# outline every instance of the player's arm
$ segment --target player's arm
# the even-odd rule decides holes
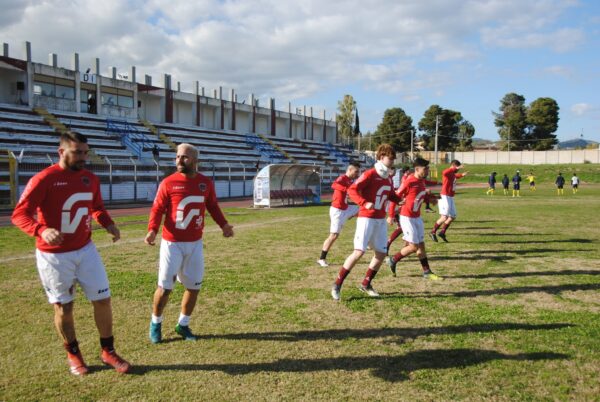
[[[427,186],[434,186],[442,184],[437,181],[434,181],[424,180],[424,184]]]
[[[145,237],[144,242],[149,245],[155,245],[155,241],[158,231],[160,227],[163,215],[166,209],[167,203],[169,199],[168,193],[163,181],[159,186],[158,190],[149,215],[148,231]]]
[[[120,238],[120,231],[106,210],[103,203],[99,181],[96,178],[94,186],[95,188],[94,193],[94,197],[92,203],[92,216],[100,225],[106,229],[106,230],[112,237],[113,242],[117,242]]]
[[[362,206],[366,209],[373,209],[373,203],[365,199],[362,195],[362,193],[368,182],[366,174],[363,174],[360,178],[349,187],[347,192],[351,200],[358,205]]]
[[[214,221],[219,225],[222,230],[224,237],[231,237],[234,235],[233,226],[228,223],[218,203],[214,186],[212,182],[210,182],[208,195],[206,202],[206,207]]]
[[[14,210],[10,221],[21,230],[27,234],[34,237],[39,237],[45,241],[48,245],[58,245],[63,242],[63,237],[59,230],[55,228],[51,228],[38,222],[34,217],[38,207],[44,199],[46,192],[46,182],[34,175],[27,185],[24,192]]]
[[[349,186],[344,183],[342,179],[344,178],[340,177],[334,181],[331,186],[331,188],[334,190],[343,191],[346,192]]]

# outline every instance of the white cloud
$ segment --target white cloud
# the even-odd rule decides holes
[[[556,65],[552,65],[554,66],[549,66],[543,69],[542,71],[544,74],[566,78],[572,78],[574,75],[572,68],[566,66]]]
[[[593,106],[587,103],[578,103],[571,106],[571,112],[578,116],[582,116],[588,113],[594,109]]]
[[[242,98],[251,91],[260,96],[275,96],[284,101],[308,97],[335,85],[360,84],[372,90],[401,95],[406,99],[416,100],[422,97],[421,90],[441,95],[451,82],[447,62],[477,62],[486,46],[511,48],[538,47],[564,51],[580,44],[584,38],[579,28],[554,26],[560,15],[578,3],[558,0],[502,0],[388,1],[335,0],[324,2],[317,0],[241,0],[235,1],[189,0],[104,0],[100,2],[89,0],[52,0],[27,2],[4,0],[0,23],[0,36],[14,48],[26,39],[32,42],[35,61],[47,62],[48,52],[60,53],[60,64],[68,66],[72,52],[79,52],[82,65],[86,67],[94,57],[101,57],[103,72],[108,65],[116,65],[122,72],[136,64],[139,78],[148,73],[159,83],[163,73],[169,73],[187,89],[195,79],[208,89],[220,86],[236,88]]]

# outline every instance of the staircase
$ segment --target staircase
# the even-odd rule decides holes
[[[53,128],[57,134],[60,135],[70,130],[62,123],[52,114],[44,108],[38,107],[33,109],[33,111],[43,118],[44,122]],[[90,161],[97,164],[105,164],[105,160],[99,156],[90,148],[88,154]]]
[[[154,134],[165,143],[173,150],[176,151],[177,147],[177,144],[176,144],[166,135],[160,132],[158,128],[148,121],[144,119],[140,119],[140,123],[144,126],[151,132]]]

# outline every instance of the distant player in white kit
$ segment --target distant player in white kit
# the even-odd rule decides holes
[[[343,227],[347,220],[357,215],[359,208],[356,204],[349,205],[347,191],[359,174],[360,166],[358,162],[351,162],[347,168],[346,173],[340,176],[333,182],[331,187],[334,191],[329,212],[330,216],[330,234],[323,244],[320,257],[317,263],[322,267],[329,267],[326,260],[327,254],[333,244],[337,239]]]
[[[226,220],[218,204],[213,181],[197,172],[198,158],[198,151],[193,145],[182,143],[177,147],[176,162],[177,171],[163,180],[160,185],[150,213],[148,228],[145,243],[153,246],[164,214],[165,215],[160,252],[158,286],[154,294],[153,307],[149,333],[150,342],[159,343],[162,339],[162,331],[163,311],[174,285],[175,277],[186,288],[181,303],[181,312],[175,330],[184,340],[196,340],[197,336],[193,334],[189,326],[190,318],[195,306],[204,275],[204,262],[202,237],[204,226],[205,211],[208,210],[212,218],[221,228],[224,237],[233,237],[233,228]]]
[[[75,333],[73,309],[76,282],[93,305],[95,322],[100,336],[101,360],[121,373],[130,371],[130,364],[116,354],[113,343],[111,293],[105,268],[95,246],[91,240],[91,219],[96,220],[117,242],[121,234],[104,207],[98,177],[84,168],[89,150],[86,137],[76,132],[66,132],[60,136],[59,162],[49,167],[32,177],[12,214],[12,222],[27,234],[36,237],[36,257],[38,272],[49,301],[54,307],[54,320],[57,331],[63,340],[71,373],[79,376],[87,374],[89,370],[83,359]]]

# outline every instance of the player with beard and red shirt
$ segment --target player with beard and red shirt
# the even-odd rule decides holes
[[[173,288],[175,277],[185,288],[181,304],[181,312],[175,330],[184,340],[198,340],[189,327],[190,318],[194,308],[203,279],[204,269],[204,261],[202,237],[204,225],[205,210],[208,210],[214,221],[221,227],[224,237],[233,237],[233,228],[226,220],[218,204],[214,185],[210,179],[197,172],[198,158],[198,151],[193,145],[182,143],[177,146],[176,163],[177,171],[163,180],[160,185],[151,210],[145,243],[153,246],[164,214],[165,216],[160,249],[158,286],[154,294],[152,314],[149,331],[149,337],[152,343],[162,342],[162,330],[163,312]]]
[[[456,208],[454,202],[454,198],[456,186],[456,180],[467,175],[468,172],[458,173],[458,170],[462,168],[461,163],[457,160],[453,160],[450,167],[442,172],[442,183],[441,198],[438,203],[440,217],[436,222],[430,234],[430,238],[435,242],[437,242],[437,235],[447,243],[446,232],[451,223],[456,219]],[[441,227],[440,232],[436,234],[437,230]]]
[[[333,244],[337,239],[346,221],[357,215],[359,209],[357,205],[348,205],[347,198],[348,198],[347,191],[359,174],[360,164],[357,162],[351,162],[347,168],[346,173],[338,177],[332,184],[332,188],[334,191],[329,212],[330,216],[330,233],[327,239],[324,241],[320,257],[317,263],[322,267],[327,267],[329,266],[326,260],[327,254]]]
[[[396,263],[411,254],[416,253],[422,267],[424,279],[437,280],[443,279],[431,271],[429,265],[425,248],[424,237],[424,226],[420,211],[421,206],[427,194],[426,185],[437,185],[437,182],[429,181],[425,180],[429,173],[429,161],[417,157],[413,163],[414,167],[414,174],[404,181],[396,195],[404,200],[400,214],[400,223],[403,229],[403,238],[407,244],[401,250],[392,257],[388,257],[388,263],[394,275],[396,271]],[[396,207],[390,201],[390,212]],[[391,220],[389,217],[388,221],[391,225]]]
[[[390,175],[390,170],[393,166],[396,154],[392,146],[388,144],[381,144],[378,148],[376,153],[377,159],[374,168],[365,171],[355,183],[349,188],[348,193],[351,199],[360,206],[357,222],[354,243],[354,251],[345,261],[332,288],[331,293],[334,300],[340,300],[341,287],[345,279],[355,265],[363,255],[370,244],[375,253],[370,263],[365,277],[359,289],[372,297],[380,296],[372,287],[371,282],[378,271],[387,253],[386,243],[387,239],[386,214],[385,206],[388,199],[397,202],[401,202],[393,191],[393,184]]]
[[[63,340],[71,373],[79,376],[87,374],[89,370],[83,359],[76,337],[73,311],[75,284],[78,283],[93,306],[96,325],[100,335],[101,360],[121,373],[129,372],[131,365],[115,353],[112,329],[112,313],[109,283],[104,265],[91,238],[91,218],[95,219],[117,241],[120,237],[120,232],[104,208],[97,176],[84,168],[89,150],[86,137],[76,132],[66,132],[60,136],[59,162],[49,167],[32,177],[13,212],[12,223],[31,236],[36,236],[36,259],[38,272],[49,301],[54,307],[54,320],[57,331]]]

